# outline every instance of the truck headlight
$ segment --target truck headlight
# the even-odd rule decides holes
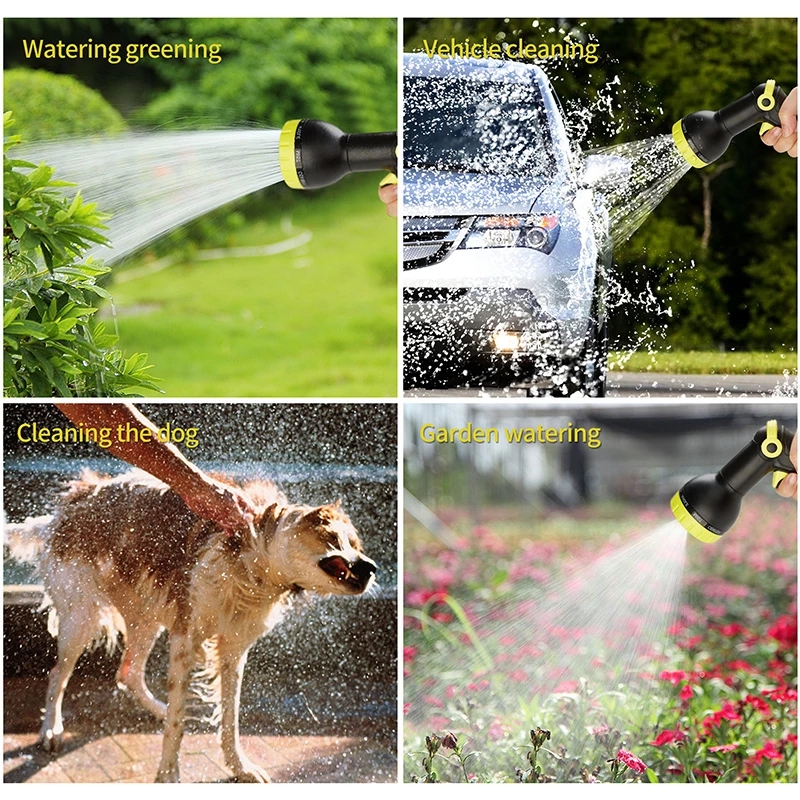
[[[508,215],[475,217],[469,232],[460,247],[465,249],[523,247],[540,251],[549,254],[556,244],[560,230],[558,216],[554,214],[535,214],[531,215]]]

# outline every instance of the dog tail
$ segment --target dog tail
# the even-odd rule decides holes
[[[29,517],[21,523],[10,523],[5,520],[5,513],[3,517],[4,525],[4,545],[14,559],[22,562],[36,564],[51,533],[51,524],[54,519],[54,515],[46,515],[35,517]]]

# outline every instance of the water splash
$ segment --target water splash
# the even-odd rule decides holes
[[[569,572],[562,578],[540,588],[529,597],[512,599],[503,609],[508,615],[505,623],[492,626],[493,632],[505,641],[527,642],[539,653],[519,667],[529,674],[527,686],[540,695],[575,689],[583,680],[594,693],[614,691],[622,683],[629,689],[638,687],[645,675],[644,671],[655,654],[677,612],[679,591],[683,572],[686,534],[678,522],[670,522]],[[493,655],[502,662],[508,662],[508,652],[497,651]]]
[[[594,154],[620,157],[628,161],[631,167],[630,179],[621,190],[609,197],[610,205],[609,217],[612,241],[615,248],[619,247],[633,235],[674,186],[692,168],[678,150],[671,134],[667,134],[643,140],[611,146],[592,151]]]
[[[169,132],[150,134],[131,134],[110,138],[70,140],[27,145],[19,150],[18,157],[37,163],[42,161],[55,168],[55,179],[76,183],[85,201],[96,203],[99,209],[112,215],[106,233],[111,246],[94,246],[87,255],[103,258],[107,263],[116,262],[158,237],[226,203],[282,180],[278,157],[279,130],[224,130],[219,131]]]
[[[470,669],[492,687],[493,706],[513,718],[522,708],[526,722],[553,714],[550,724],[560,725],[563,710],[559,705],[568,696],[573,703],[586,702],[587,709],[580,715],[580,726],[597,719],[622,731],[642,718],[642,696],[652,697],[652,669],[665,652],[667,631],[677,615],[684,566],[687,535],[678,522],[671,521],[623,545],[609,546],[597,557],[573,566],[557,577],[524,590],[517,580],[514,595],[499,602],[495,599],[482,608],[470,603],[460,619],[467,636],[457,631],[458,622],[416,657],[411,677],[406,679],[404,697],[408,710],[407,719],[411,729],[423,730],[441,728],[443,707],[429,703],[435,681],[442,680],[457,684]]]

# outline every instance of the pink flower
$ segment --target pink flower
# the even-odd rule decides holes
[[[502,723],[496,720],[490,724],[487,732],[490,739],[495,742],[502,740],[505,735],[505,729]]]
[[[709,752],[731,752],[737,750],[739,746],[738,744],[727,744],[714,746],[708,748]]]
[[[418,648],[414,646],[403,646],[403,658],[404,662],[409,662],[413,661],[418,652]]]
[[[438,708],[444,708],[445,704],[440,698],[434,696],[428,695],[423,698],[426,703],[431,706]]]
[[[643,773],[646,769],[646,765],[637,757],[632,753],[623,749],[620,749],[617,754],[616,759],[623,764],[637,773]]]
[[[680,689],[679,696],[681,700],[690,700],[694,694],[691,686],[687,683]]]

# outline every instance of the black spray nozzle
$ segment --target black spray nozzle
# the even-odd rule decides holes
[[[727,149],[733,137],[760,122],[762,126],[761,133],[772,126],[780,126],[779,110],[786,97],[785,92],[772,79],[755,87],[752,91],[718,111],[699,111],[689,115],[675,123],[672,132],[678,150],[691,166],[701,168],[720,158]]]
[[[310,119],[288,121],[281,131],[279,143],[279,158],[281,171],[284,181],[293,189],[311,189],[329,186],[351,172],[386,171],[397,174],[397,132],[357,134],[346,134],[330,123]]]
[[[788,474],[796,471],[790,459],[790,450],[794,434],[772,419],[757,432],[749,443],[715,474],[702,475],[687,482],[672,498],[671,508],[676,518],[690,534],[704,542],[714,542],[732,527],[738,517],[743,496],[767,474],[774,473],[780,480]]]

